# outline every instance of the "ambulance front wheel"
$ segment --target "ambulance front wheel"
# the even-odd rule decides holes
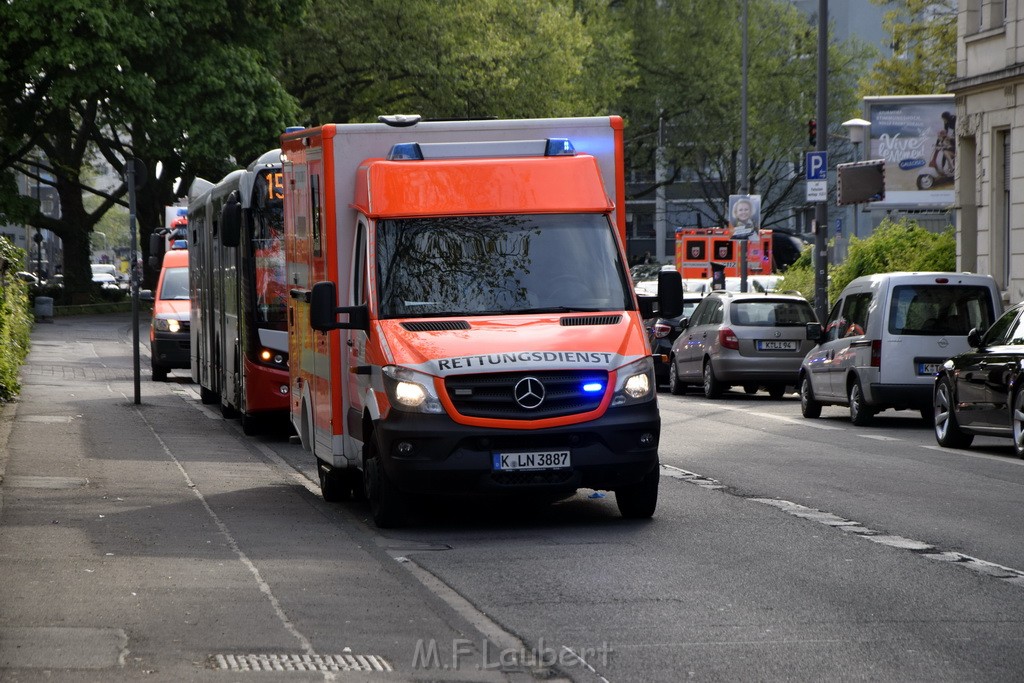
[[[318,463],[318,470],[321,492],[324,500],[331,503],[348,501],[357,496],[355,489],[357,487],[362,488],[362,483],[359,479],[357,472],[353,469],[335,469],[323,463]]]
[[[630,519],[644,519],[652,517],[657,507],[659,481],[660,477],[660,465],[656,465],[639,483],[615,489],[616,503],[623,518]]]
[[[375,435],[370,434],[364,445],[363,477],[365,493],[369,504],[371,515],[377,527],[382,529],[400,527],[406,518],[406,506],[401,494],[388,476],[381,461]]]

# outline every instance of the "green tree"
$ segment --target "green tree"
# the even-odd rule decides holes
[[[858,277],[869,274],[903,271],[952,271],[956,269],[956,249],[955,232],[953,226],[941,233],[930,232],[908,217],[902,217],[896,222],[886,217],[869,237],[865,239],[850,238],[847,260],[840,264],[830,264],[828,293],[830,301],[834,301],[849,282]],[[799,291],[809,298],[814,294],[814,273],[811,248],[806,248],[798,260],[789,267],[778,285],[778,289]]]
[[[433,0],[368,0],[356,3],[343,0],[324,0],[314,3],[304,24],[289,30],[283,43],[286,51],[283,80],[302,105],[306,124],[374,121],[379,114],[416,113],[428,118],[511,118],[606,114],[616,101],[623,84],[629,82],[632,65],[627,37],[616,30],[600,0],[450,0],[441,4]]]
[[[957,29],[957,0],[871,0],[875,5],[892,6],[884,15],[883,28],[890,38],[891,56],[879,57],[868,74],[859,82],[862,96],[904,95],[946,93],[946,86],[956,75]]]
[[[727,221],[727,198],[741,189],[741,119],[742,39],[739,2],[701,0],[685,3],[666,3],[655,0],[623,0],[622,20],[630,27],[640,76],[637,84],[624,92],[622,108],[630,123],[629,156],[633,169],[654,169],[660,119],[664,120],[665,159],[672,171],[669,181],[694,182],[697,196],[707,201],[706,225],[724,225]],[[782,0],[750,0],[748,8],[748,144],[750,160],[749,193],[762,195],[762,223],[768,227],[789,218],[791,207],[804,203],[802,176],[794,172],[807,145],[806,123],[816,110],[817,32],[807,16]],[[868,51],[856,42],[829,45],[829,111],[847,111],[853,104],[856,79],[861,72]],[[650,184],[640,195],[653,192],[657,184]]]
[[[125,184],[106,192],[87,183],[90,164],[101,158],[122,175],[127,157],[138,157],[149,168],[149,181],[138,195],[137,213],[142,234],[140,246],[145,254],[148,232],[162,222],[164,206],[183,193],[194,176],[218,177],[232,166],[231,157],[246,160],[271,147],[285,124],[294,118],[295,104],[275,79],[278,29],[303,8],[303,1],[266,0],[256,3],[227,0],[186,0],[178,3],[57,0],[46,3],[10,2],[0,5],[0,139],[0,175],[16,169],[40,182],[54,184],[61,201],[61,217],[53,220],[37,212],[27,222],[52,231],[64,241],[66,287],[75,292],[90,286],[89,233],[113,205],[127,201]],[[0,204],[10,200],[10,184],[0,183]],[[100,199],[95,208],[87,209],[85,197],[91,195]],[[163,173],[155,173],[159,161]]]

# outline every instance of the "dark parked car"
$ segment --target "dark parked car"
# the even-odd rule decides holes
[[[667,385],[669,378],[669,364],[668,360],[671,353],[672,344],[678,336],[701,300],[703,296],[684,294],[682,314],[672,318],[657,318],[652,321],[645,321],[653,356],[656,382],[657,386]]]
[[[971,350],[957,355],[945,362],[937,373],[933,393],[934,429],[937,442],[944,447],[963,448],[969,447],[976,435],[1012,438],[1017,457],[1024,457],[1024,303],[1018,303],[1009,309],[982,334],[975,328],[967,335]]]

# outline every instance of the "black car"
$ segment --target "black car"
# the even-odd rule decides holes
[[[982,334],[975,328],[969,332],[968,341],[972,349],[947,360],[936,375],[933,393],[934,429],[937,442],[944,447],[963,448],[969,447],[976,435],[1012,438],[1016,455],[1024,458],[1024,303],[1018,303],[1009,309]]]
[[[654,362],[656,386],[667,385],[669,378],[669,364],[668,360],[673,343],[680,333],[684,322],[689,319],[693,311],[701,301],[703,297],[684,294],[683,309],[681,315],[671,318],[660,318],[645,321],[645,328],[647,329]]]

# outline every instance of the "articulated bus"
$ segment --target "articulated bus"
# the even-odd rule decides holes
[[[189,197],[188,224],[189,231],[190,293],[192,311],[191,344],[192,379],[199,384],[203,404],[219,403],[225,417],[241,417],[244,433],[253,434],[272,415],[286,416],[289,408],[288,350],[285,263],[283,236],[283,181],[280,149],[264,153],[246,169],[233,171],[216,184],[200,180],[193,183]]]

